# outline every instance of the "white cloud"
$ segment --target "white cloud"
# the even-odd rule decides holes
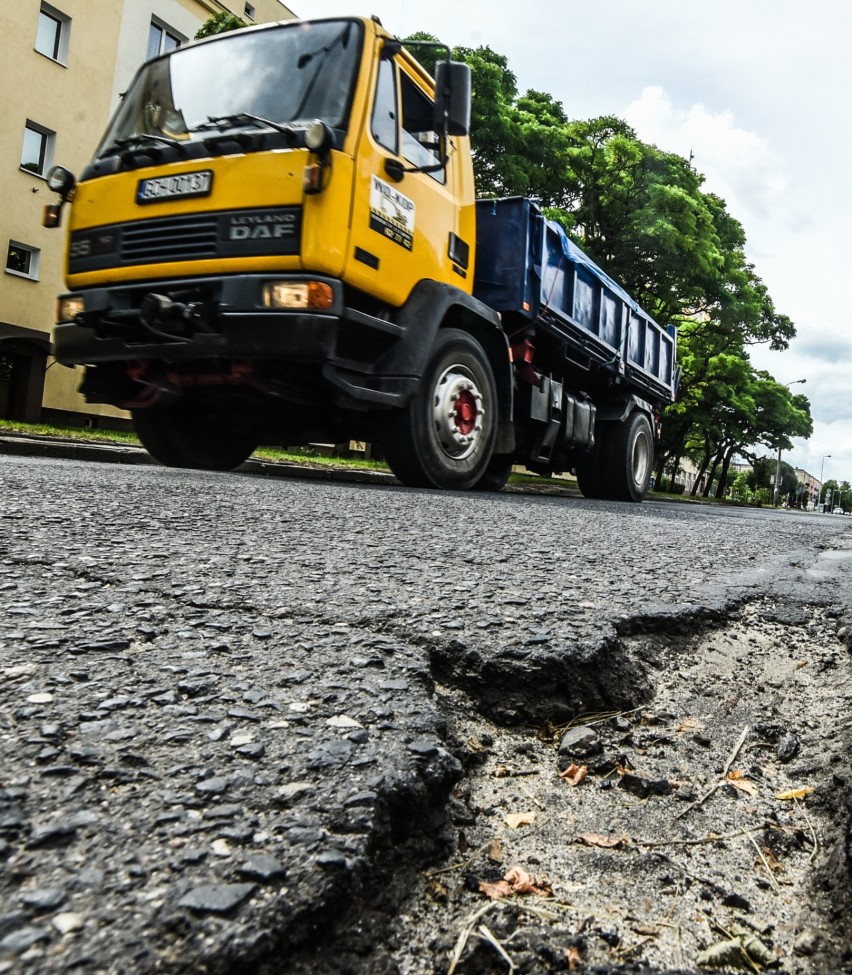
[[[801,222],[801,217],[792,210],[788,178],[783,158],[763,136],[737,126],[733,113],[726,111],[712,112],[699,103],[680,109],[660,85],[644,87],[640,97],[625,108],[623,116],[642,140],[687,157],[692,153],[694,166],[706,179],[703,189],[721,196],[726,202],[728,211],[743,224],[754,251],[764,251],[780,229],[787,231]]]

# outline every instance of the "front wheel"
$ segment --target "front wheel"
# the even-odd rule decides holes
[[[644,412],[637,411],[631,414],[625,422],[615,425],[610,431],[601,459],[601,466],[603,486],[607,497],[613,500],[641,502],[649,490],[654,458],[654,440],[650,420]]]
[[[244,462],[257,447],[258,439],[240,423],[239,416],[225,406],[199,403],[183,399],[168,403],[159,403],[146,408],[132,410],[135,431],[143,445],[153,458],[164,466],[222,471],[234,469]]]
[[[497,430],[497,402],[496,387],[490,363],[480,344],[467,332],[447,328],[438,333],[432,355],[413,399],[392,421],[384,442],[386,458],[395,475],[407,486],[465,490],[474,487],[487,472],[492,456]]]

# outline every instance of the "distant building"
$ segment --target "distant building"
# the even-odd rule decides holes
[[[0,76],[3,106],[0,118],[0,246],[5,263],[0,293],[0,418],[81,422],[83,413],[94,424],[126,416],[109,405],[87,404],[77,392],[80,372],[56,365],[49,356],[56,295],[63,291],[62,266],[65,232],[41,227],[42,206],[57,199],[46,187],[45,174],[56,161],[78,174],[89,160],[110,117],[139,65],[146,59],[187,43],[210,16],[229,11],[254,24],[295,18],[294,13],[278,0],[73,0],[18,0],[3,6],[4,37]]]
[[[797,504],[804,508],[811,507],[817,503],[822,489],[822,483],[815,477],[803,469],[796,467],[795,472],[798,481],[797,498]]]

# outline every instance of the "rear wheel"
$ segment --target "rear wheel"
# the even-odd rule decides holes
[[[394,473],[404,484],[411,486],[464,490],[474,487],[488,470],[496,437],[497,421],[496,387],[491,366],[480,344],[468,333],[455,329],[443,329],[438,334],[431,358],[412,401],[392,421],[384,442],[386,458]]]
[[[134,428],[142,444],[155,460],[166,466],[224,471],[236,468],[248,458],[257,446],[258,440],[251,432],[241,426],[238,415],[225,406],[199,403],[188,400],[170,402],[132,411]]]
[[[645,413],[638,411],[631,414],[626,421],[613,426],[608,436],[604,451],[601,455],[601,469],[606,496],[613,500],[641,502],[649,490],[654,458],[654,439],[650,421]]]

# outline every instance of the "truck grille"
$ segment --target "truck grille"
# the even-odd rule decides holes
[[[145,221],[124,226],[121,243],[121,264],[141,264],[217,257],[218,225],[216,217],[208,215],[190,218],[184,217]]]
[[[300,207],[275,207],[271,208],[220,211],[171,217],[146,219],[73,232],[69,244],[68,272],[72,274],[116,268],[198,260],[273,255],[294,255],[299,253],[302,211]]]

